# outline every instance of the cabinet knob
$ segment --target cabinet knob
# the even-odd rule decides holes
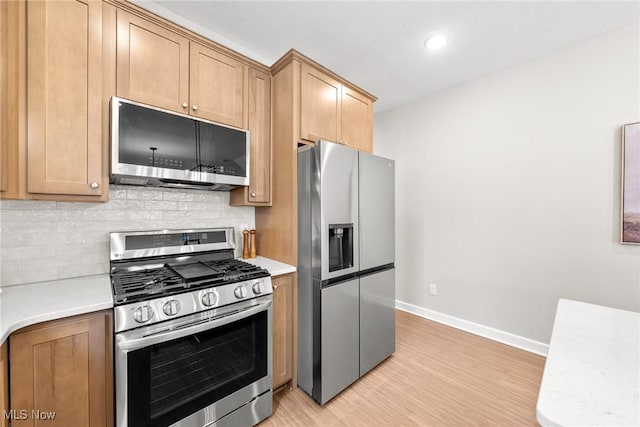
[[[255,192],[251,192],[253,193],[250,193],[251,198],[252,197],[256,197],[256,193]]]
[[[187,102],[183,102],[182,105],[183,108],[188,108],[188,104]]]
[[[99,183],[94,181],[89,184],[91,189],[95,189],[99,188]]]
[[[279,285],[273,285],[273,289],[276,290],[277,290],[278,286]]]
[[[197,105],[193,105],[192,107],[193,111],[197,111],[198,110],[198,106]]]

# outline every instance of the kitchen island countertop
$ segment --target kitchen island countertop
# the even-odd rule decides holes
[[[640,313],[563,299],[559,299],[557,310],[537,404],[537,420],[542,426],[599,425],[605,426],[622,425],[640,425],[640,343]]]

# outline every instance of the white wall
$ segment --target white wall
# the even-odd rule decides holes
[[[619,244],[619,216],[621,124],[640,121],[640,31],[636,25],[575,46],[376,115],[375,120],[375,153],[396,159],[397,300],[542,342],[548,343],[558,298],[567,298],[640,312],[640,246]],[[428,283],[438,284],[438,296],[428,295]]]
[[[0,286],[97,274],[104,274],[109,272],[109,231],[120,231],[186,228],[235,227],[236,235],[236,256],[242,249],[241,230],[255,227],[254,207],[229,207],[229,193],[125,186],[110,186],[110,200],[106,203],[83,203],[40,201],[0,201]]]

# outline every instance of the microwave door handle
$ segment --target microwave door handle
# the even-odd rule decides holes
[[[155,344],[195,334],[207,330],[216,328],[251,316],[259,312],[267,310],[272,304],[272,301],[266,301],[236,313],[229,315],[223,315],[212,320],[202,322],[202,321],[193,322],[192,326],[187,325],[173,330],[160,332],[139,338],[127,339],[117,343],[119,349],[125,351],[130,351],[146,347]]]

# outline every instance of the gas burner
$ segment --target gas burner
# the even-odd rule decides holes
[[[173,291],[186,287],[181,277],[168,267],[161,267],[156,269],[147,269],[135,271],[125,271],[111,274],[111,278],[116,304],[146,299],[150,296]]]
[[[243,281],[268,276],[270,275],[268,271],[257,266],[246,262],[234,259],[228,259],[222,260],[208,262],[203,263],[212,269],[225,272],[222,278],[224,283],[228,283],[236,281]]]
[[[144,290],[148,291],[148,292],[153,294],[158,293],[163,291],[166,287],[165,283],[157,280],[158,279],[154,279],[154,280],[144,283]]]
[[[254,265],[230,258],[232,259],[206,259],[202,261],[193,260],[185,262],[178,262],[174,260],[168,259],[169,262],[160,267],[150,268],[124,268],[114,272],[111,276],[116,305],[176,294],[207,287],[211,287],[269,276],[269,272]],[[158,260],[153,260],[154,266],[158,266]]]

